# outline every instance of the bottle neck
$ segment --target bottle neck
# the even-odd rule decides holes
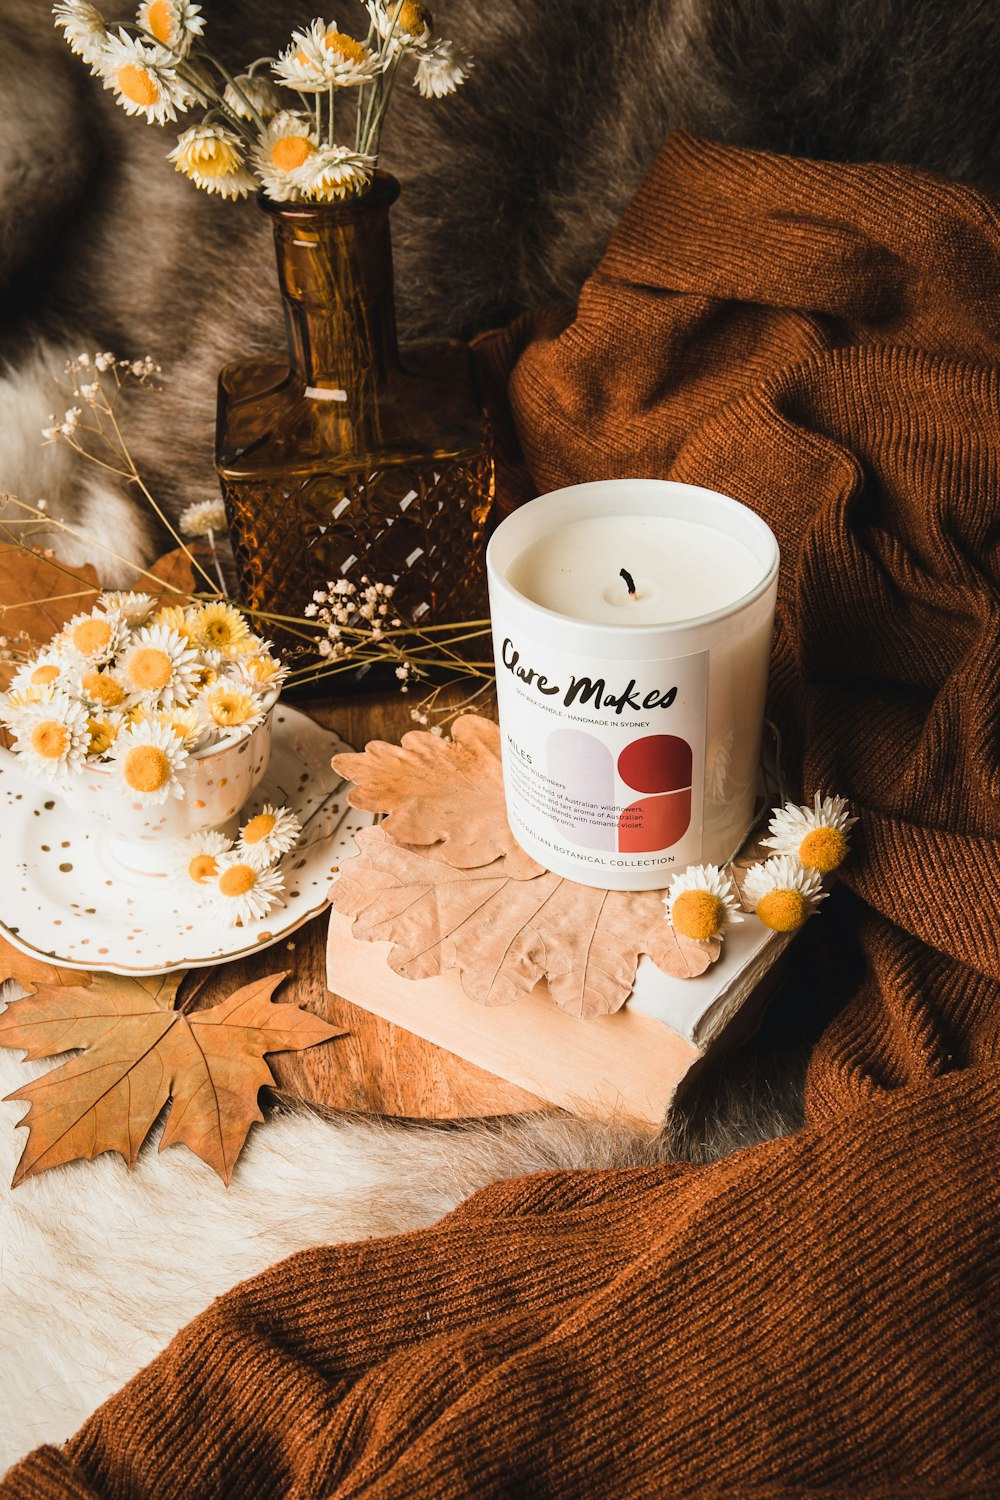
[[[273,220],[280,288],[284,304],[292,376],[314,399],[353,403],[360,392],[378,384],[398,363],[389,210],[399,191],[398,182],[380,173],[367,195],[336,204],[277,204],[264,200],[262,204]]]

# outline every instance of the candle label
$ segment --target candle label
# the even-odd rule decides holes
[[[522,645],[501,629],[497,633],[497,685],[508,814],[516,836],[520,828],[545,850],[609,872],[662,870],[665,883],[673,871],[701,859],[707,701],[708,651],[632,664],[620,661],[581,659],[534,642]]]

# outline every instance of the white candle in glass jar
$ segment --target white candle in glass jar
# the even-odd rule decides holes
[[[588,885],[617,889],[659,889],[689,863],[725,862],[738,850],[753,820],[778,564],[777,542],[767,525],[744,505],[715,492],[671,481],[621,480],[572,486],[530,502],[502,522],[491,540],[487,556],[508,817],[517,841],[547,868]]]

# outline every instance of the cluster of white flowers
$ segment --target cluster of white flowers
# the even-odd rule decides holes
[[[109,411],[111,403],[100,378],[110,372],[114,377],[114,385],[108,388],[120,387],[124,379],[129,377],[148,387],[154,384],[154,377],[162,373],[162,368],[150,355],[134,360],[118,357],[109,350],[92,354],[84,352],[67,362],[65,368],[73,395],[81,399],[96,411]],[[77,442],[84,413],[81,407],[74,405],[68,408],[60,420],[55,413],[50,413],[48,426],[42,429],[42,436],[49,442],[63,437],[73,443]]]
[[[20,666],[0,703],[0,721],[14,734],[14,750],[30,774],[58,784],[94,765],[108,766],[124,792],[152,805],[185,794],[181,773],[190,754],[210,745],[226,743],[250,733],[263,719],[268,703],[284,681],[286,669],[271,653],[270,643],[253,633],[241,612],[225,602],[164,606],[146,592],[102,593],[93,611],[78,614],[42,648]]]
[[[298,844],[302,829],[299,821],[287,807],[266,804],[242,826],[236,842],[211,829],[184,840],[174,875],[174,886],[199,906],[208,906],[229,925],[242,925],[265,916],[280,900],[285,880],[279,868],[283,857]]]
[[[188,0],[142,0],[134,22],[112,29],[91,0],[58,0],[53,13],[69,44],[127,112],[158,124],[172,122],[195,105],[210,106],[202,122],[185,130],[167,159],[202,190],[229,198],[243,197],[261,187],[274,201],[331,201],[366,190],[376,168],[385,113],[401,62],[413,59],[413,84],[425,98],[440,98],[454,92],[468,77],[473,62],[453,41],[435,36],[432,15],[419,0],[366,0],[370,24],[364,41],[341,31],[336,22],[317,18],[293,32],[288,46],[275,58],[259,58],[245,71],[218,85],[216,64],[199,45],[206,26],[200,5]],[[369,91],[357,109],[353,147],[336,141],[334,128],[335,94],[343,88]]]
[[[319,654],[328,660],[341,660],[356,654],[360,640],[377,646],[387,644],[386,630],[403,628],[403,621],[395,612],[392,601],[395,590],[393,585],[372,581],[366,575],[356,583],[343,578],[328,583],[326,588],[314,591],[311,602],[304,607],[304,615],[315,622],[322,632],[317,647]],[[405,690],[414,673],[412,665],[400,656],[395,665],[395,674]]]
[[[813,914],[826,895],[822,878],[835,872],[849,853],[848,832],[858,819],[850,815],[846,798],[816,794],[812,807],[790,803],[773,810],[764,844],[777,853],[749,867],[742,881],[745,902],[768,928],[781,932],[794,932]],[[674,876],[664,898],[669,922],[682,936],[701,941],[722,937],[730,921],[738,920],[739,898],[731,876],[714,865],[692,866]]]

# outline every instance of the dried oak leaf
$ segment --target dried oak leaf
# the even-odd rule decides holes
[[[355,834],[360,854],[345,864],[330,897],[335,909],[354,918],[352,932],[360,940],[392,942],[388,965],[403,977],[419,979],[458,969],[465,993],[479,1004],[508,1004],[546,978],[553,1001],[569,1014],[585,1018],[616,1012],[631,994],[640,953],[654,951],[668,958],[668,973],[700,973],[719,953],[719,944],[691,944],[676,938],[676,954],[662,932],[672,935],[665,921],[661,898],[657,892],[610,892],[582,886],[548,873],[527,881],[510,878],[505,857],[471,870],[458,870],[419,849],[400,848],[380,825]]]
[[[470,714],[456,719],[450,739],[423,731],[407,732],[399,745],[372,740],[363,752],[337,755],[333,760],[334,769],[354,784],[348,798],[352,806],[386,815],[382,827],[398,845],[419,848],[435,845],[440,858],[457,869],[475,869],[504,856],[507,877],[526,881],[547,872],[516,843],[507,821],[503,787],[498,724],[481,716]]]
[[[159,1149],[182,1141],[228,1183],[252,1122],[263,1118],[257,1102],[259,1088],[275,1082],[263,1055],[274,1051],[300,1050],[344,1033],[297,1006],[271,1003],[270,996],[286,975],[280,972],[248,984],[211,1009],[186,1014],[172,1008],[182,974],[145,979],[101,974],[87,987],[40,986],[36,993],[12,1003],[0,1017],[0,1046],[24,1048],[31,1059],[79,1048],[83,1052],[7,1096],[30,1104],[22,1122],[30,1132],[11,1185],[51,1167],[115,1150],[133,1167],[141,1145],[167,1100],[172,1099]]]

